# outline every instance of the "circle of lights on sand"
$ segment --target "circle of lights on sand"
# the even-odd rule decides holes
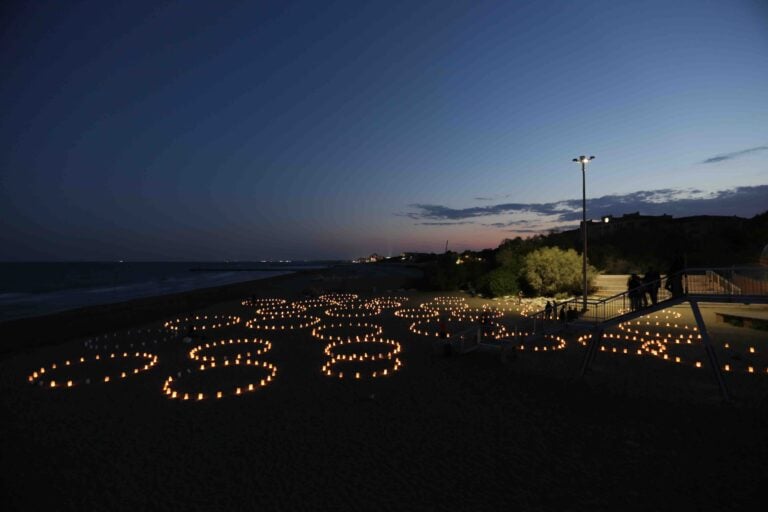
[[[363,318],[376,316],[382,314],[382,308],[369,306],[362,304],[354,304],[352,305],[337,306],[325,310],[325,314],[330,317],[339,318]]]
[[[170,334],[166,329],[149,328],[144,329],[132,329],[120,332],[114,332],[100,335],[84,340],[84,347],[90,350],[99,351],[112,351],[119,350],[122,341],[123,348],[132,349],[139,346],[144,347],[148,345],[154,345],[176,339],[176,334]]]
[[[402,367],[402,362],[397,356],[402,352],[402,347],[399,342],[387,339],[368,338],[361,340],[346,340],[334,341],[325,346],[324,353],[329,359],[321,368],[322,373],[329,377],[344,379],[378,378],[392,375]]]
[[[184,401],[200,401],[208,399],[220,399],[230,396],[239,396],[250,393],[267,386],[274,380],[277,374],[277,367],[272,363],[248,359],[236,359],[231,362],[227,360],[217,365],[216,361],[212,361],[208,364],[202,364],[193,375],[199,375],[216,371],[228,371],[234,368],[247,368],[260,369],[266,372],[265,376],[245,383],[225,386],[220,386],[213,391],[185,390],[177,384],[185,378],[174,379],[172,375],[166,379],[161,390],[169,399],[178,399]]]
[[[453,318],[449,318],[446,323],[446,336],[450,337],[459,332],[475,327],[483,330],[483,336],[492,339],[500,339],[506,337],[508,334],[505,326],[499,322],[490,321],[483,326],[476,323]],[[414,322],[410,325],[409,330],[414,333],[419,335],[433,337],[440,337],[439,322],[434,319],[427,319]]]
[[[422,303],[418,306],[421,308],[442,313],[450,313],[459,309],[464,309],[470,307],[464,302],[455,302],[433,301]]]
[[[255,311],[256,316],[271,317],[275,318],[278,317],[283,317],[293,315],[297,313],[302,313],[306,311],[306,306],[293,303],[288,304],[262,307]]]
[[[304,310],[326,308],[333,303],[325,300],[308,298],[309,299],[302,299],[291,302],[291,305],[293,305],[297,308],[304,308]]]
[[[67,360],[62,364],[53,364],[47,368],[41,367],[28,376],[28,382],[49,388],[72,388],[79,384],[89,384],[98,382],[107,383],[125,378],[149,370],[157,364],[158,360],[156,355],[144,352],[137,352],[133,353],[123,352],[124,353],[99,354],[89,357],[83,357],[73,360]],[[85,365],[91,366],[111,362],[122,362],[127,360],[136,360],[140,365],[126,370],[116,370],[114,374],[100,374],[94,377],[86,376],[76,379],[64,377],[57,381],[55,375],[62,372],[71,371],[82,373]]]
[[[483,319],[492,320],[502,318],[504,314],[503,311],[490,308],[471,308],[468,307],[464,308],[459,308],[450,311],[450,317],[454,319],[468,321],[477,322]]]
[[[164,327],[171,331],[178,332],[184,329],[190,329],[195,332],[215,329],[227,327],[237,324],[241,321],[240,317],[231,315],[196,315],[193,316],[177,318],[164,323]]]
[[[552,352],[565,349],[567,345],[566,339],[556,334],[541,334],[535,335],[531,333],[523,332],[509,332],[504,335],[505,340],[515,339],[517,343],[514,348],[521,351],[546,352]]]
[[[241,305],[245,307],[260,308],[280,305],[285,304],[288,300],[281,298],[248,298],[241,301]]]
[[[432,298],[426,302],[421,305],[427,307],[430,305],[438,307],[449,307],[453,306],[458,307],[462,307],[462,305],[466,304],[466,300],[464,297],[450,296],[437,296]]]
[[[319,325],[313,328],[312,332],[312,336],[325,341],[338,341],[366,339],[381,335],[384,332],[382,326],[375,324],[363,322],[344,322]],[[359,329],[366,331],[361,334],[357,334],[350,332]],[[338,334],[339,329],[345,334]],[[327,332],[329,331],[338,331],[336,332]]]
[[[375,307],[382,309],[393,309],[402,307],[403,303],[409,299],[406,297],[379,297],[368,300],[365,304],[370,306]]]
[[[405,308],[394,311],[394,315],[401,318],[410,319],[419,319],[436,318],[440,316],[440,311],[431,309],[421,308]]]
[[[617,328],[619,332],[605,332],[599,347],[599,352],[632,356],[652,356],[671,363],[680,364],[700,369],[705,365],[701,343],[701,337],[696,326],[690,326],[678,320],[683,316],[677,311],[663,310],[655,314],[647,315],[636,320],[619,324]],[[732,349],[729,343],[724,343],[723,348],[733,360],[720,366],[724,372],[734,372],[739,371],[750,374],[768,374],[768,365],[760,365],[753,360],[757,353],[754,347],[749,346],[744,354]],[[585,334],[576,339],[579,344],[586,345],[592,339],[592,334]],[[691,353],[699,350],[699,354]]]
[[[339,304],[341,305],[350,302],[356,301],[360,297],[356,294],[352,293],[345,293],[336,292],[320,295],[318,298],[326,301],[333,304]]]
[[[268,317],[257,317],[245,322],[245,327],[258,330],[270,330],[274,331],[281,330],[291,330],[308,328],[321,322],[321,318],[316,316],[300,314],[288,314],[284,315],[272,315]]]
[[[517,299],[494,299],[492,303],[483,305],[485,307],[501,311],[505,313],[519,313],[526,317],[526,314],[522,312],[527,308],[528,312],[541,311],[543,307],[538,307],[535,303],[529,302],[522,304],[519,303]]]
[[[188,353],[190,359],[197,361],[210,362],[214,362],[221,359],[226,360],[230,359],[228,355],[218,356],[212,354],[209,352],[216,352],[222,349],[228,350],[237,349],[232,359],[241,359],[263,354],[271,350],[272,346],[270,341],[257,338],[247,338],[243,339],[238,339],[220,340],[206,343],[195,346]]]

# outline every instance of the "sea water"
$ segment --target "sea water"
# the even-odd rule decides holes
[[[8,262],[0,264],[0,321],[35,316],[88,306],[113,303],[139,298],[175,293],[271,277],[306,269],[324,268],[329,264],[322,262],[281,263],[263,262],[87,262]]]

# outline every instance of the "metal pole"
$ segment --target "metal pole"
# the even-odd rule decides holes
[[[708,361],[720,389],[721,396],[725,402],[731,402],[731,397],[720,369],[719,361],[711,344],[707,329],[700,311],[697,301],[691,300],[689,302],[697,324],[703,343]]]
[[[581,164],[582,168],[583,188],[583,217],[582,221],[583,231],[583,263],[582,267],[583,279],[583,311],[587,312],[587,292],[588,294],[587,285],[587,236],[586,213],[586,196],[585,173],[586,162],[582,160]]]

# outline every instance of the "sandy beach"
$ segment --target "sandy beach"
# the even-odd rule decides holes
[[[255,310],[240,303],[249,296],[302,300],[304,292],[355,292],[362,298],[402,296],[402,307],[413,308],[444,294],[412,291],[418,272],[407,268],[359,265],[298,274],[209,291],[115,307],[110,311],[65,313],[60,327],[54,317],[38,323],[40,335],[30,332],[36,324],[5,326],[0,364],[2,491],[4,510],[497,510],[502,506],[526,510],[652,510],[742,510],[760,503],[768,475],[763,463],[768,455],[768,378],[765,359],[765,333],[709,322],[711,337],[730,346],[718,350],[719,357],[739,368],[755,365],[758,375],[736,370],[725,377],[737,401],[723,405],[710,370],[692,363],[705,357],[699,342],[669,349],[690,364],[677,364],[648,355],[638,356],[600,352],[585,378],[574,378],[586,350],[577,341],[580,332],[567,332],[565,349],[545,352],[517,351],[504,362],[493,348],[451,358],[432,352],[432,339],[408,329],[415,320],[397,317],[390,306],[362,321],[382,326],[382,337],[400,343],[402,368],[379,378],[349,378],[353,372],[387,367],[389,363],[365,362],[351,366],[345,379],[323,375],[325,342],[311,336],[311,327],[263,331],[246,327]],[[233,361],[237,350],[214,351],[219,367],[201,373],[187,354],[193,345],[254,337],[269,341],[272,348],[252,358],[275,365],[276,377],[255,391],[216,400],[214,393],[264,379],[266,370],[249,366],[221,369],[225,355]],[[188,314],[242,320],[233,326],[194,332],[192,345],[163,329],[163,322]],[[138,363],[131,359],[77,365],[78,359],[125,352],[157,355],[157,365],[132,375]],[[56,389],[28,383],[28,376],[43,366],[60,380]],[[509,331],[525,328],[525,321],[513,303],[499,321]],[[342,320],[326,316],[324,307],[309,303],[304,315],[321,319],[318,326]],[[191,400],[169,399],[162,389],[169,375],[179,392],[191,393]],[[674,317],[680,332],[695,323],[683,306]],[[473,308],[501,303],[453,293]],[[56,342],[55,331],[72,334],[70,341]],[[9,333],[23,331],[24,338],[8,339]],[[285,326],[295,325],[297,319],[279,319]],[[706,309],[706,319],[713,320],[715,308]],[[107,367],[114,378],[102,382]]]

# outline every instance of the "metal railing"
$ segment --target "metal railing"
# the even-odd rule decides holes
[[[768,267],[730,267],[728,268],[689,268],[650,283],[644,283],[639,287],[602,299],[588,299],[584,310],[582,298],[573,298],[556,304],[556,308],[550,311],[542,310],[529,315],[533,322],[533,331],[545,330],[573,322],[598,324],[654,306],[691,296],[695,296],[699,300],[742,300],[746,302],[757,299],[768,299]],[[560,313],[564,307],[566,312],[564,320]]]

